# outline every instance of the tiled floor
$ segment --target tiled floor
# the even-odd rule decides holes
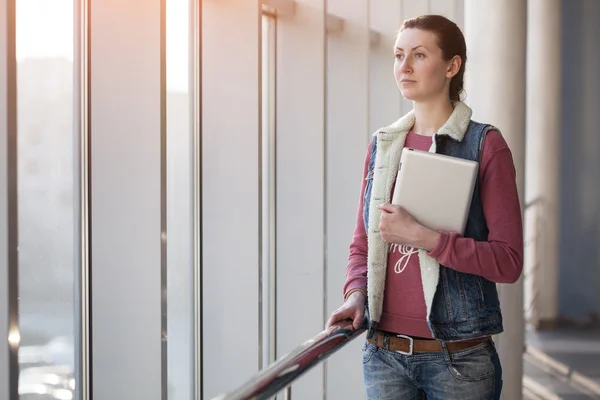
[[[580,400],[587,399],[600,399],[600,330],[565,330],[542,332],[526,332],[527,350],[525,354],[524,373],[524,399]]]

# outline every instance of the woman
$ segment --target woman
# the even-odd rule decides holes
[[[405,21],[398,34],[395,46],[394,76],[403,96],[413,102],[413,110],[393,124],[376,132],[368,148],[364,169],[358,215],[347,268],[344,289],[345,303],[329,318],[328,325],[350,318],[355,329],[359,327],[368,303],[369,329],[363,351],[363,370],[368,399],[445,399],[499,399],[502,386],[502,370],[491,335],[503,332],[502,317],[495,283],[515,283],[522,272],[523,246],[521,213],[511,152],[497,128],[470,120],[472,110],[460,100],[467,57],[464,36],[456,24],[441,16],[427,15]],[[409,147],[478,161],[480,167],[464,236],[455,233],[437,232],[419,224],[404,209],[390,204],[401,147]],[[399,245],[407,242],[418,249]]]

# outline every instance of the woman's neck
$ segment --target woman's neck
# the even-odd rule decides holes
[[[412,130],[419,135],[430,136],[434,134],[446,123],[453,111],[453,106],[449,100],[445,100],[441,102],[414,103],[415,119],[415,123]]]

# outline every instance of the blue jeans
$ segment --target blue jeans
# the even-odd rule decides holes
[[[416,353],[412,355],[405,355],[378,347],[365,341],[362,351],[364,380],[368,400],[459,400],[499,400],[502,387],[502,368],[492,339],[467,349],[453,352],[449,354],[445,352],[433,353]]]

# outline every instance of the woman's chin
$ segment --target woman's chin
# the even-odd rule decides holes
[[[404,99],[411,101],[414,101],[418,96],[413,91],[409,90],[401,90],[401,93]]]

